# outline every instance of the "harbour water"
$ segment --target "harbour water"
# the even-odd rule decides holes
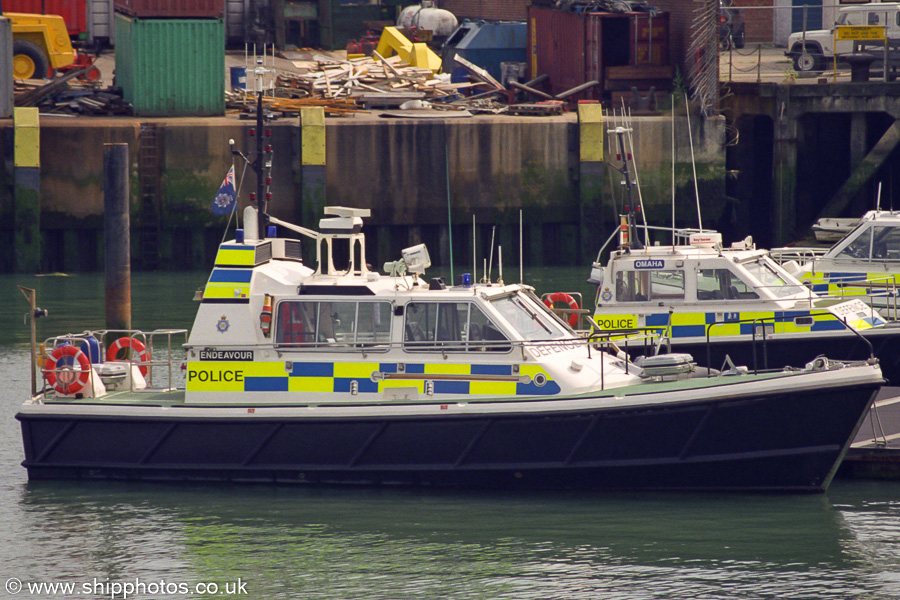
[[[0,352],[0,598],[134,598],[435,599],[769,599],[891,599],[900,597],[900,483],[837,480],[825,495],[747,495],[435,492],[430,490],[59,482],[27,483],[16,410],[29,391],[27,305],[15,285],[38,289],[38,304],[51,312],[38,322],[38,337],[103,326],[103,275],[80,275],[69,277],[1,276],[0,325],[4,334]],[[140,328],[190,327],[196,305],[189,299],[207,277],[206,272],[133,274],[133,325]],[[592,299],[585,269],[554,268],[525,272],[539,292],[578,291]],[[70,585],[53,592],[42,584]]]

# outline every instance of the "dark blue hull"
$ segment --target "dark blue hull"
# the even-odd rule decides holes
[[[335,419],[290,418],[286,419],[68,416],[53,413],[51,404],[45,413],[20,413],[29,479],[212,480],[216,481],[507,488],[822,491],[827,487],[880,385],[870,384],[827,390],[765,394],[750,398],[598,410],[523,414]]]

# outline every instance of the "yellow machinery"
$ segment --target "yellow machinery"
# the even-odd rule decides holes
[[[15,79],[47,78],[51,68],[58,69],[73,64],[76,59],[76,53],[72,46],[63,17],[55,15],[27,14],[22,13],[5,13],[1,15],[11,20],[13,39],[13,73]]]
[[[430,69],[434,74],[441,70],[441,59],[423,43],[413,43],[395,27],[384,27],[384,29],[376,50],[379,55],[386,58],[395,53],[399,55],[402,60],[411,66]]]

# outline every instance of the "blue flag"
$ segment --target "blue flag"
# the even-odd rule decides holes
[[[214,215],[226,215],[234,211],[236,206],[236,193],[234,185],[234,166],[232,166],[228,172],[212,204],[212,210]]]

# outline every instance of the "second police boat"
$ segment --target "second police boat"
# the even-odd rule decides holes
[[[816,288],[810,289],[770,256],[770,252],[756,248],[749,238],[726,247],[719,233],[713,231],[646,228],[635,223],[636,206],[632,197],[627,154],[621,172],[628,194],[618,236],[618,245],[603,264],[604,245],[593,264],[589,283],[597,285],[592,327],[608,334],[641,332],[655,337],[653,352],[672,352],[671,362],[679,360],[678,353],[686,353],[707,368],[717,369],[740,363],[752,369],[786,365],[802,365],[820,355],[844,359],[858,359],[876,355],[887,380],[900,383],[900,324],[889,322],[875,307],[852,295],[821,295]],[[634,356],[647,353],[647,344],[624,339],[618,343]],[[673,242],[649,244],[648,229],[661,229]],[[624,149],[624,127],[614,131]]]

